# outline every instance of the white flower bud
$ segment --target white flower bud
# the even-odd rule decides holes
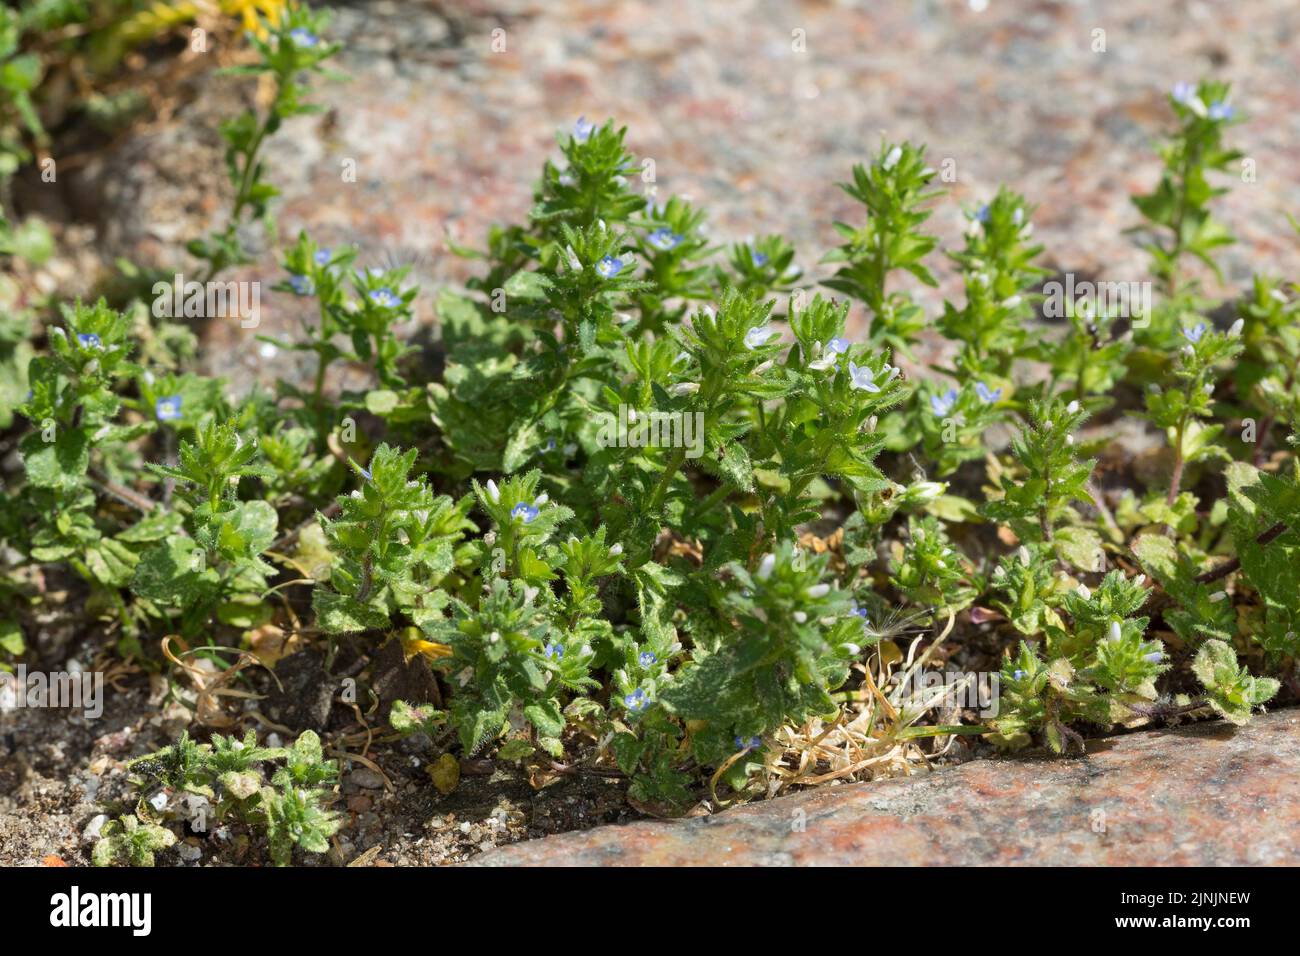
[[[824,596],[830,592],[830,585],[825,583],[819,583],[819,584],[808,587],[805,592],[809,598],[819,598]]]
[[[1242,334],[1244,327],[1244,319],[1238,317],[1232,324],[1229,329],[1228,334],[1231,337],[1238,337]]]
[[[761,580],[765,580],[769,578],[774,567],[775,561],[774,554],[768,553],[761,559],[760,564],[756,572],[756,577]]]
[[[486,491],[489,497],[494,503],[499,502],[500,498],[499,488],[493,479],[488,479],[485,486]]]
[[[1116,642],[1122,639],[1122,630],[1119,621],[1112,621],[1108,630],[1108,641]]]
[[[623,554],[623,548],[621,543],[616,543],[608,549],[608,554],[611,556],[617,556]]]

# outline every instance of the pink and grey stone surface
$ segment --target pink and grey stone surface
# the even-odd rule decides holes
[[[821,788],[686,821],[639,822],[547,837],[489,851],[472,862],[483,866],[612,865],[636,866],[961,865],[1259,866],[1300,864],[1300,713],[1293,709],[1255,718],[1246,728],[1212,721],[1175,730],[1143,732],[1088,742],[1088,758],[980,760],[916,777]]]
[[[313,96],[328,112],[292,121],[268,147],[273,179],[285,192],[276,210],[282,237],[306,228],[323,244],[355,243],[363,249],[360,265],[407,262],[425,290],[416,304],[421,321],[432,322],[436,288],[465,281],[476,266],[446,253],[444,235],[479,245],[489,224],[523,219],[542,160],[557,153],[554,135],[581,117],[625,123],[632,152],[655,161],[657,193],[686,195],[708,208],[713,235],[722,243],[779,231],[794,241],[811,281],[829,273],[817,260],[836,243],[835,219],[859,220],[862,212],[835,186],[878,149],[881,135],[927,143],[935,165],[951,159],[957,176],[931,222],[947,247],[960,243],[963,214],[1007,182],[1038,206],[1034,221],[1048,267],[1111,281],[1143,279],[1146,260],[1123,231],[1139,221],[1127,197],[1152,187],[1159,169],[1152,142],[1171,117],[1165,96],[1174,83],[1213,74],[1234,82],[1233,105],[1250,119],[1230,132],[1253,162],[1254,182],[1235,182],[1218,209],[1241,241],[1224,252],[1228,293],[1245,285],[1252,271],[1300,274],[1300,249],[1285,217],[1300,210],[1300,180],[1292,174],[1300,122],[1300,5],[1292,0],[1133,0],[1129,2],[1030,0],[924,0],[877,3],[716,0],[423,3],[374,2],[339,4],[332,34],[347,45],[336,64],[351,80],[316,83]],[[104,263],[119,255],[168,269],[183,261],[183,242],[220,222],[225,204],[217,122],[238,108],[247,80],[207,73],[176,114],[72,175],[78,205],[95,213]],[[265,357],[239,340],[254,333],[226,322],[210,355],[215,363],[252,363],[241,375],[285,376],[288,356]],[[264,296],[262,332],[294,334],[302,304],[287,295]],[[271,282],[282,278],[269,248],[263,262],[238,277]],[[936,255],[944,285],[922,298],[932,308],[956,287]],[[356,162],[356,182],[342,181],[347,160]]]

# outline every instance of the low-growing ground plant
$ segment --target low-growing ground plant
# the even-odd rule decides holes
[[[1236,723],[1281,694],[1300,652],[1300,485],[1295,446],[1296,285],[1262,275],[1221,326],[1210,318],[1191,259],[1216,270],[1214,251],[1231,239],[1211,210],[1238,153],[1224,142],[1240,118],[1223,83],[1176,87],[1160,182],[1136,200],[1161,297],[1146,316],[1069,298],[1052,321],[1031,203],[1006,187],[965,213],[965,244],[949,254],[964,293],[932,315],[913,292],[936,283],[938,241],[924,224],[944,201],[921,146],[884,141],[843,188],[861,207],[818,280],[798,267],[795,248],[777,235],[719,248],[709,240],[702,207],[634,192],[628,130],[579,119],[544,165],[526,218],[491,230],[483,250],[452,246],[479,266],[468,288],[437,293],[438,362],[406,336],[424,290],[340,244],[327,248],[305,233],[282,253],[280,292],[311,315],[302,339],[277,344],[315,354],[314,379],[235,397],[187,360],[178,321],[140,324],[105,302],[65,304],[35,331],[0,336],[0,362],[24,363],[31,394],[0,409],[0,423],[20,450],[23,475],[6,483],[0,592],[8,596],[0,653],[17,660],[40,599],[25,583],[24,568],[62,575],[83,599],[84,626],[141,666],[173,674],[158,641],[177,634],[194,650],[249,646],[265,624],[334,652],[344,640],[370,654],[398,640],[405,659],[438,674],[437,699],[398,701],[387,716],[398,733],[428,735],[445,754],[484,755],[554,773],[586,770],[625,778],[636,805],[676,813],[706,793],[761,794],[772,780],[804,779],[785,755],[861,719],[874,739],[914,756],[966,734],[1011,750],[1039,742],[1058,752],[1082,751],[1086,734],[1215,713]],[[264,828],[274,862],[325,849],[339,822],[326,805],[335,770],[309,731],[288,751],[221,737],[181,741],[132,767],[165,802],[202,797],[213,817]],[[259,148],[284,118],[303,110],[304,82],[334,50],[324,20],[302,7],[256,26],[254,73],[270,74],[275,94],[269,113],[249,113],[224,128],[235,200],[228,220],[191,248],[208,276],[249,259],[239,227],[263,215],[276,190]],[[924,664],[996,674],[1001,697],[990,715],[901,689]],[[95,862],[143,863],[168,844],[167,815],[145,797],[96,847]],[[1136,416],[1163,435],[1169,449],[1155,477],[1097,468],[1120,415]],[[933,369],[904,365],[933,330],[949,345]],[[330,367],[342,360],[370,373],[363,388],[336,389]]]

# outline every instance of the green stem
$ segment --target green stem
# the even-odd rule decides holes
[[[659,481],[653,491],[648,506],[650,511],[657,514],[661,510],[669,488],[673,479],[685,460],[686,448],[679,448],[674,450]]]

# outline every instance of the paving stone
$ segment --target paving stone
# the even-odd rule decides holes
[[[650,865],[654,866],[873,865],[1298,865],[1300,855],[1300,710],[1291,709],[1258,717],[1242,729],[1218,721],[1089,741],[1087,759],[1036,758],[981,760],[917,777],[823,788],[740,807],[709,817],[608,826],[529,841],[482,854],[471,865]]]

